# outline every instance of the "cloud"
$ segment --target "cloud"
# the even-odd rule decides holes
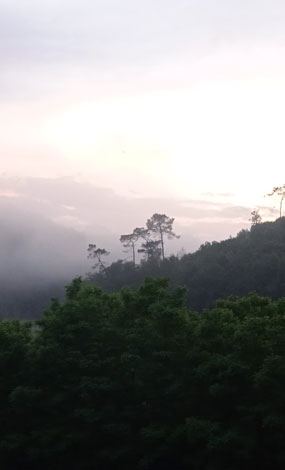
[[[234,195],[234,193],[230,192],[220,192],[216,193],[212,192],[203,192],[202,195],[203,196],[207,198],[232,198]]]
[[[86,258],[86,249],[89,243],[94,243],[112,252],[110,260],[124,257],[119,240],[121,234],[131,232],[134,227],[144,225],[147,219],[155,212],[164,213],[175,218],[174,230],[182,235],[181,239],[168,243],[167,252],[179,251],[183,246],[187,251],[194,251],[204,240],[221,239],[231,234],[235,235],[240,229],[249,225],[250,208],[232,205],[228,203],[208,200],[176,200],[169,198],[122,197],[116,194],[113,190],[77,182],[67,178],[52,179],[44,178],[9,178],[1,177],[0,182],[1,191],[0,198],[0,215],[2,222],[0,238],[0,275],[5,278],[31,278],[39,279],[66,278],[85,273],[88,269]],[[17,197],[6,196],[15,193]]]
[[[109,83],[127,82],[128,86],[144,77],[159,74],[159,69],[173,77],[178,67],[180,76],[187,76],[187,82],[203,62],[214,59],[214,68],[220,68],[223,61],[233,67],[228,61],[233,57],[244,60],[250,48],[254,48],[254,56],[258,57],[258,52],[266,44],[272,46],[267,57],[284,43],[284,31],[285,7],[281,0],[264,0],[262,5],[256,0],[250,2],[222,0],[218,3],[208,0],[202,2],[179,0],[164,0],[137,2],[130,0],[104,0],[64,1],[35,1],[1,0],[0,5],[0,32],[1,88],[7,93],[12,86],[15,94],[28,89],[36,94],[39,87],[43,91],[63,92],[71,88],[80,88],[83,82],[90,89]],[[238,62],[236,70],[240,67]]]
[[[143,58],[150,62],[156,57],[175,55],[182,50],[186,51],[194,44],[212,41],[219,42],[248,38],[256,41],[258,37],[273,38],[284,33],[285,6],[281,0],[264,0],[261,7],[259,0],[252,0],[250,4],[244,0],[231,2],[221,0],[218,4],[208,0],[202,2],[179,0],[174,5],[172,0],[158,0],[154,2],[150,0],[135,3],[131,0],[122,0],[118,4],[117,0],[51,1],[24,1],[20,3],[16,0],[10,0],[0,4],[2,38],[6,39],[6,50],[10,55],[31,57],[40,60],[68,60],[75,56],[79,61],[83,57],[106,63],[111,60],[117,63],[139,61]]]
[[[26,201],[28,209],[36,213],[44,213],[52,220],[66,217],[74,218],[74,228],[81,231],[83,226],[88,232],[99,227],[106,229],[114,233],[118,233],[129,225],[148,217],[154,212],[168,212],[177,217],[184,217],[190,220],[205,219],[213,220],[217,218],[231,219],[246,218],[250,212],[250,208],[232,204],[225,199],[219,200],[215,198],[199,199],[190,199],[186,200],[167,197],[146,197],[136,195],[127,197],[120,196],[112,188],[105,188],[88,183],[77,182],[70,178],[17,178],[1,177],[0,184],[3,193],[16,194]]]
[[[15,199],[0,197],[0,214],[1,220],[0,245],[0,274],[1,288],[15,286],[21,287],[29,285],[43,285],[51,283],[64,283],[73,277],[86,272],[87,265],[84,268],[84,251],[86,244],[84,235],[74,230],[55,223],[43,214],[28,209],[26,199],[22,197]]]

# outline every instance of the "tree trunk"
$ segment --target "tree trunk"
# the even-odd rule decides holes
[[[164,244],[163,237],[163,233],[160,227],[161,242],[162,252],[162,258],[164,261]]]
[[[133,258],[133,263],[135,266],[135,245],[136,244],[132,243]]]
[[[106,273],[106,269],[105,266],[102,261],[100,256],[97,255],[97,258],[100,266],[102,270]]]

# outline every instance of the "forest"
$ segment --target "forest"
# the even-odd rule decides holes
[[[284,401],[285,371],[285,252],[284,248],[285,218],[281,217],[274,222],[253,223],[251,229],[241,231],[236,237],[220,242],[204,243],[197,252],[181,256],[163,256],[158,244],[151,253],[143,252],[141,263],[118,261],[107,266],[103,260],[107,250],[89,244],[88,252],[96,268],[85,278],[75,278],[67,287],[64,299],[54,298],[38,319],[13,318],[0,320],[0,383],[1,405],[0,453],[1,469],[8,470],[20,469],[91,470],[143,469],[152,470],[196,470],[283,469],[285,464],[285,412]]]
[[[204,308],[214,306],[216,300],[231,295],[246,295],[253,291],[265,296],[276,298],[285,295],[285,217],[282,217],[273,222],[262,222],[255,218],[250,229],[239,232],[237,236],[219,242],[205,243],[194,253],[185,254],[181,257],[174,255],[166,257],[157,256],[157,252],[145,258],[138,264],[131,262],[124,262],[120,260],[89,275],[89,281],[97,284],[109,291],[115,291],[125,286],[138,287],[143,281],[146,276],[161,276],[168,277],[173,284],[184,285],[187,289],[187,306],[199,311]]]
[[[189,307],[199,311],[204,308],[214,306],[216,300],[232,294],[239,295],[245,295],[254,291],[261,295],[276,298],[283,296],[285,292],[285,250],[284,246],[285,232],[285,216],[273,222],[262,222],[257,219],[250,228],[241,231],[234,237],[218,242],[204,242],[196,252],[179,255],[162,256],[158,244],[159,239],[142,239],[143,243],[136,245],[136,250],[142,250],[141,259],[137,255],[136,262],[120,259],[108,265],[108,251],[104,248],[99,248],[94,244],[90,244],[87,253],[95,267],[83,280],[102,287],[110,292],[115,292],[124,286],[139,287],[147,276],[160,277],[166,277],[170,279],[172,284],[182,285],[187,288],[186,300]],[[0,318],[19,318],[31,320],[40,317],[43,311],[49,304],[51,297],[64,298],[64,286],[56,283],[39,286],[26,286],[24,281],[21,289],[12,284],[8,286],[2,283],[0,287]],[[128,250],[128,254],[133,258],[132,241],[122,238],[123,250]],[[94,258],[94,251],[97,251],[103,264],[100,268],[98,259]],[[171,249],[171,243],[166,234],[164,242]],[[144,231],[144,226],[134,230],[135,237],[137,230]],[[133,234],[127,234],[122,237],[128,237]]]
[[[285,362],[285,299],[274,300],[254,294],[244,297],[233,296],[217,302],[215,307],[199,313],[186,308],[184,288],[170,286],[168,280],[147,278],[137,291],[126,287],[115,293],[108,293],[97,286],[87,285],[77,278],[68,286],[66,300],[62,302],[55,300],[35,327],[32,323],[9,320],[0,322],[1,413],[0,446],[1,468],[6,469],[126,469],[201,469],[210,470],[251,468],[268,469],[282,469],[285,463],[285,410],[284,406]]]
[[[285,182],[282,178],[285,150],[284,128],[285,120],[285,0],[244,1],[214,0],[0,0],[0,221],[0,470],[285,470]]]

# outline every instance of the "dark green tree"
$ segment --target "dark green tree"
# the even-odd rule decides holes
[[[198,314],[185,308],[185,289],[180,287],[171,288],[168,280],[147,278],[137,290],[126,288],[111,294],[78,278],[68,286],[65,301],[54,300],[37,326],[15,321],[0,322],[0,386],[1,404],[0,453],[1,469],[48,470],[113,470],[122,469],[237,470],[244,469],[283,470],[285,462],[285,414],[284,397],[285,375],[285,299],[273,300],[253,294],[243,297],[234,296],[218,301],[214,307]],[[210,250],[210,245],[201,250]]]

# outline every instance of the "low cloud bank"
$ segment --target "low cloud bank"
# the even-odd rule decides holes
[[[182,201],[162,198],[145,198],[135,197],[131,199],[116,195],[111,189],[102,188],[89,184],[79,183],[67,178],[61,179],[28,178],[22,179],[1,177],[0,182],[0,216],[1,220],[0,245],[0,279],[3,286],[23,287],[28,284],[38,285],[47,282],[65,282],[77,275],[83,275],[91,269],[91,264],[87,259],[87,243],[95,243],[111,252],[109,262],[119,258],[127,259],[128,255],[123,252],[119,240],[121,234],[131,232],[134,227],[144,225],[147,219],[155,212],[165,213],[175,218],[174,231],[182,236],[179,240],[169,241],[166,247],[168,254],[179,252],[183,247],[185,251],[195,251],[203,242],[224,239],[249,225],[250,208],[231,205],[226,199],[222,202],[215,201],[215,194],[207,199]]]

